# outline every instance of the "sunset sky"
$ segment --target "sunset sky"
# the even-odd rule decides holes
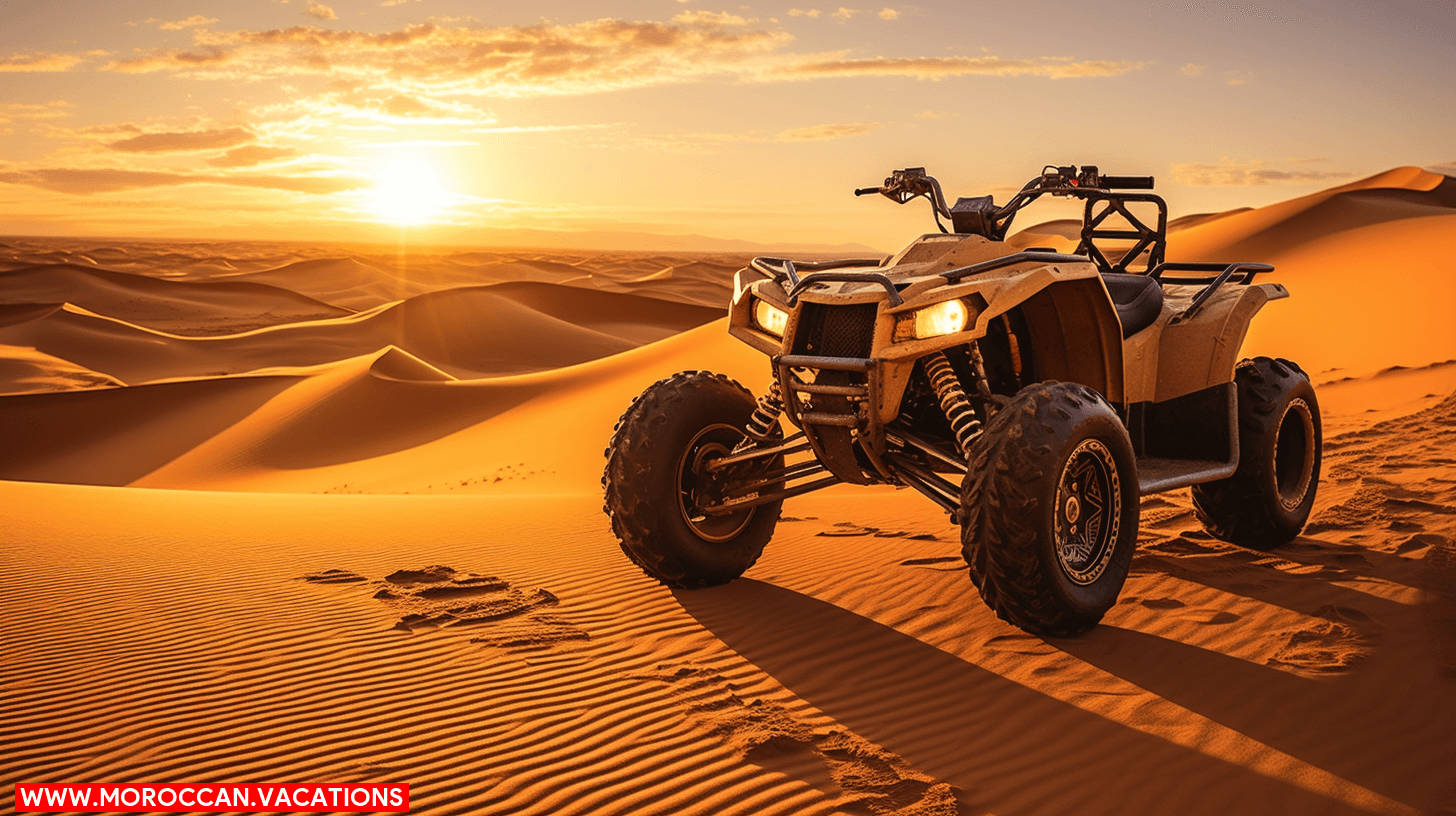
[[[0,0],[0,234],[391,240],[403,229],[416,239],[471,243],[472,229],[535,229],[685,233],[760,241],[862,242],[892,250],[931,224],[923,202],[902,208],[849,194],[900,166],[926,165],[952,196],[995,192],[998,202],[1047,163],[1096,163],[1109,173],[1154,174],[1175,215],[1269,203],[1405,164],[1456,174],[1456,5],[1449,0],[1389,2],[1169,3],[1153,14],[1146,3],[930,1],[865,5],[759,2],[726,6],[676,0],[504,3],[451,0],[188,0],[110,3]]]

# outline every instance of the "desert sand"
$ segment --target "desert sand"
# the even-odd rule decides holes
[[[1312,375],[1325,419],[1325,470],[1311,524],[1296,542],[1267,554],[1223,544],[1201,531],[1184,491],[1144,499],[1138,555],[1118,605],[1093,632],[1073,640],[1031,637],[998,620],[980,601],[959,559],[959,533],[933,505],[909,491],[837,488],[788,501],[776,537],[747,577],[712,591],[669,592],[621,555],[600,507],[601,452],[622,409],[650,382],[685,368],[712,368],[761,392],[770,374],[763,358],[727,336],[722,316],[738,256],[508,251],[432,251],[272,244],[0,239],[0,603],[5,777],[13,781],[409,782],[413,812],[512,814],[1456,814],[1456,324],[1455,179],[1406,168],[1277,205],[1180,219],[1169,236],[1174,260],[1268,260],[1294,296],[1266,307],[1243,351],[1293,358]],[[1019,236],[1025,245],[1064,246],[1053,223]]]

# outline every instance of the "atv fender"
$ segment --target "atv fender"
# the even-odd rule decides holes
[[[992,319],[1019,307],[1027,322],[1031,337],[1030,355],[1035,362],[1040,379],[1079,383],[1095,389],[1113,404],[1124,402],[1123,371],[1123,352],[1121,326],[1111,299],[1095,268],[1090,265],[1050,265],[1018,278],[1015,282],[993,293],[987,292],[988,308],[977,320],[976,337],[984,336]]]
[[[1182,315],[1202,286],[1165,286],[1165,313],[1151,329],[1160,329],[1155,363],[1142,355],[1129,357],[1128,382],[1138,382],[1137,393],[1128,394],[1129,401],[1148,400],[1162,402],[1233,381],[1235,366],[1252,317],[1269,301],[1288,297],[1289,293],[1281,284],[1225,285],[1211,297],[1194,317],[1184,320]],[[1131,369],[1142,367],[1136,376]]]

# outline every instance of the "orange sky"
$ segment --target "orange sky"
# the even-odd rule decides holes
[[[860,242],[891,250],[931,224],[921,201],[904,208],[849,195],[897,167],[925,164],[953,196],[995,192],[999,201],[1046,163],[1097,163],[1107,172],[1154,174],[1175,215],[1267,203],[1407,163],[1456,174],[1456,96],[1451,79],[1456,6],[1446,0],[1381,3],[1173,3],[1151,15],[1143,4],[940,2],[860,6],[758,3],[715,7],[677,0],[513,4],[446,0],[174,0],[75,4],[41,0],[0,0],[0,234],[395,240],[403,228],[413,239],[469,243],[503,229],[636,231],[769,241]]]

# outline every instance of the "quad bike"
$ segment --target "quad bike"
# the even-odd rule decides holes
[[[895,171],[882,185],[854,192],[882,194],[902,204],[922,196],[930,201],[940,233],[924,235],[891,258],[806,262],[758,257],[735,276],[729,333],[766,355],[773,369],[773,386],[757,399],[730,378],[700,370],[679,373],[648,387],[620,418],[607,451],[604,506],[625,554],[650,576],[673,588],[697,588],[731,582],[754,564],[774,532],[783,500],[838,483],[912,487],[946,510],[961,529],[962,552],[982,599],[1003,619],[1032,633],[1065,636],[1090,630],[1115,603],[1129,569],[1138,532],[1140,496],[1191,486],[1194,512],[1212,536],[1260,550],[1293,540],[1309,517],[1320,475],[1322,435],[1317,399],[1306,374],[1290,361],[1262,357],[1235,362],[1249,322],[1265,302],[1289,296],[1280,283],[1252,283],[1267,263],[1166,263],[1167,204],[1151,191],[1153,178],[1101,175],[1096,167],[1048,167],[1001,207],[990,196],[962,198],[948,208],[939,184],[920,167]],[[1004,239],[1020,209],[1047,194],[1084,200],[1080,242],[1072,253],[1012,247]]]

